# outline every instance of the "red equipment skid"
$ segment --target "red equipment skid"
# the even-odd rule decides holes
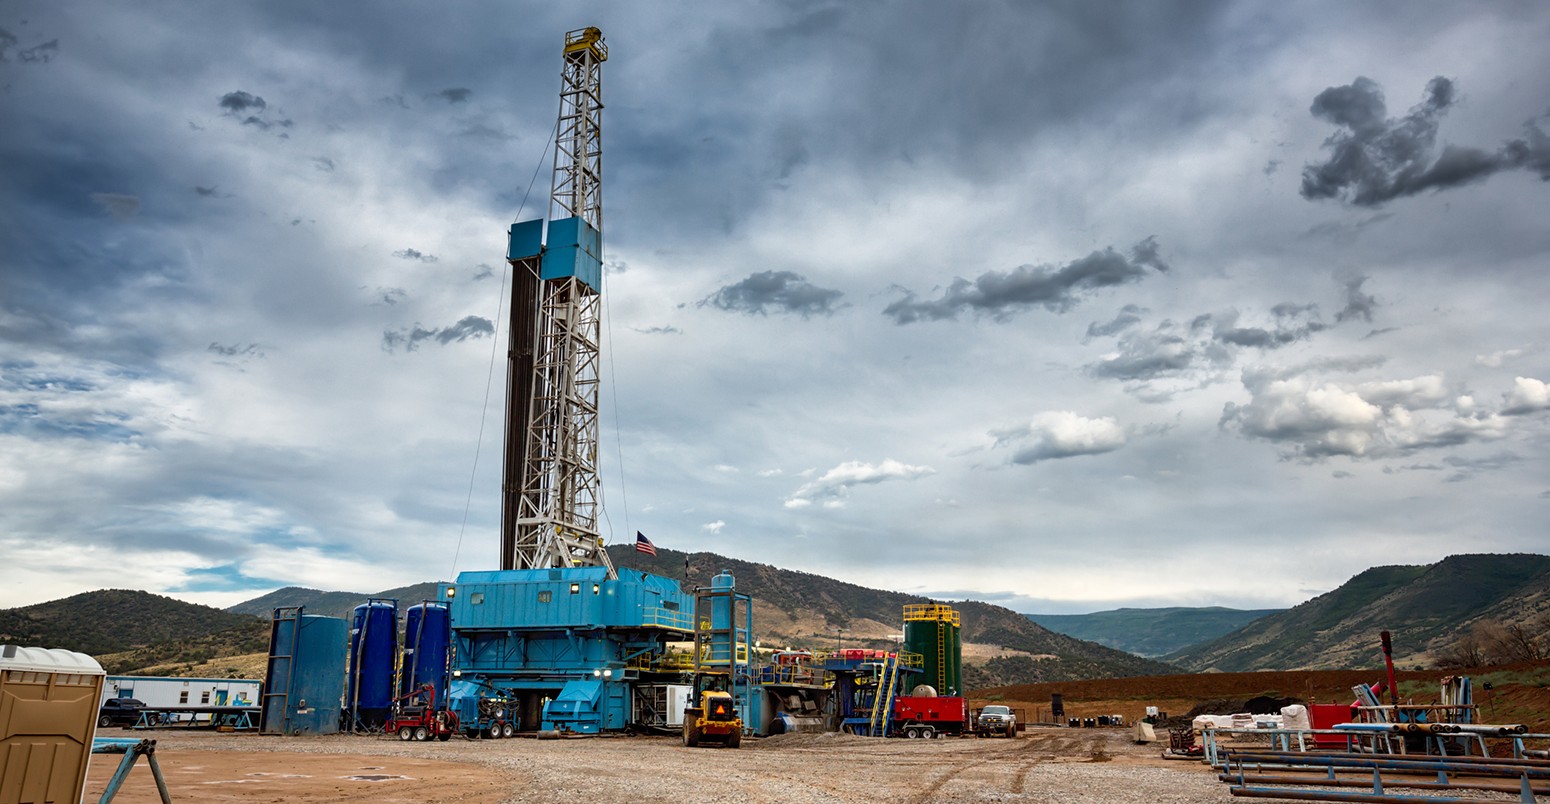
[[[961,734],[968,725],[968,714],[967,699],[955,696],[919,697],[913,696],[895,697],[892,720],[894,731],[898,734],[908,736],[934,736],[931,732],[938,734]],[[930,732],[923,732],[913,735],[906,734],[911,729],[922,730],[922,727],[930,727]]]
[[[407,694],[396,699],[392,718],[387,723],[385,729],[388,733],[396,733],[402,741],[426,741],[432,739],[447,741],[459,728],[458,719],[454,712],[436,707],[436,698],[434,686],[428,683]]]

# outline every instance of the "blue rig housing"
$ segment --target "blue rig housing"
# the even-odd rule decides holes
[[[668,642],[692,639],[695,598],[683,592],[677,580],[621,568],[613,581],[602,566],[574,568],[462,572],[454,584],[442,584],[439,597],[450,605],[453,654],[448,704],[465,723],[476,721],[480,697],[501,697],[516,700],[514,720],[519,730],[536,729],[585,734],[624,729],[630,722],[631,688],[663,653]]]
[[[601,262],[602,254],[600,233],[582,218],[573,217],[549,221],[547,243],[543,242],[544,219],[536,219],[510,224],[507,260],[518,260],[540,257],[540,278],[546,280],[574,277],[597,293],[601,291],[602,271]]]

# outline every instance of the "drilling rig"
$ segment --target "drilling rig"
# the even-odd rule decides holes
[[[500,566],[505,570],[602,566],[610,580],[617,577],[598,530],[599,482],[597,470],[602,263],[601,66],[609,54],[599,29],[590,27],[566,33],[550,199],[547,243],[542,240],[544,220],[538,219],[511,224],[506,257],[512,269]]]
[[[499,570],[465,571],[439,591],[450,610],[453,653],[448,702],[461,723],[476,723],[482,707],[498,701],[517,730],[545,734],[588,734],[629,729],[643,720],[642,708],[680,680],[679,670],[664,663],[668,643],[692,639],[694,599],[673,579],[613,566],[599,530],[598,428],[602,283],[601,67],[609,55],[600,30],[590,27],[566,33],[548,218],[514,222],[508,232],[507,259],[512,271],[505,442]]]

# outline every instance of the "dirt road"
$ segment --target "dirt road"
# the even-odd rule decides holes
[[[541,741],[529,739],[403,743],[394,738],[341,735],[297,738],[156,731],[158,758],[175,801],[222,802],[505,802],[684,802],[933,802],[937,801],[1054,802],[1225,802],[1229,793],[1203,765],[1159,760],[1159,746],[1134,746],[1127,731],[1104,729],[1034,729],[1019,739],[880,740],[836,734],[790,735],[744,742],[742,749],[685,748],[668,737],[601,738]],[[142,760],[115,801],[121,804],[155,804],[156,791]],[[87,800],[97,800],[117,764],[117,757],[100,755],[92,763]]]

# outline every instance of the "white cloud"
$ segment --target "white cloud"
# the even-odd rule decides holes
[[[1307,459],[1341,456],[1356,458],[1382,458],[1422,449],[1450,447],[1505,438],[1510,430],[1507,420],[1497,414],[1477,410],[1470,395],[1453,397],[1440,376],[1430,376],[1409,380],[1372,382],[1351,387],[1315,382],[1304,376],[1276,380],[1270,373],[1248,373],[1243,382],[1252,395],[1248,404],[1227,403],[1221,423],[1247,436],[1283,444],[1286,455]]]
[[[801,508],[820,500],[826,508],[844,507],[843,498],[856,486],[875,485],[895,480],[910,480],[933,474],[937,471],[930,466],[906,464],[890,458],[876,464],[859,461],[848,461],[835,466],[816,479],[798,488],[785,502],[786,508]]]
[[[1503,413],[1513,415],[1541,411],[1550,410],[1550,389],[1545,382],[1533,378],[1517,377],[1514,380],[1514,388],[1506,395],[1506,403]]]
[[[1112,417],[1088,418],[1069,411],[1053,411],[1037,414],[1029,424],[992,432],[997,447],[1009,446],[1014,449],[1011,461],[1018,464],[1029,464],[1041,461],[1107,453],[1122,448],[1127,442],[1126,432]]]

